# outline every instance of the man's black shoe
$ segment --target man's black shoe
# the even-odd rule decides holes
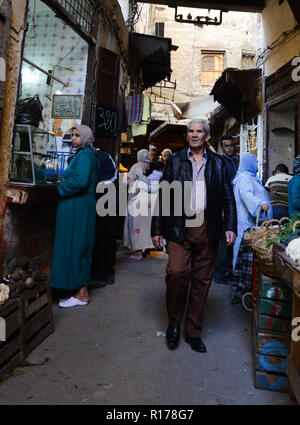
[[[96,289],[101,288],[106,286],[106,282],[105,284],[102,280],[93,280],[95,281],[91,281],[91,282],[88,286],[89,289]]]
[[[187,337],[186,335],[185,340],[186,342],[190,344],[191,348],[195,351],[200,352],[206,352],[206,348],[204,343],[203,342],[200,337]]]
[[[179,343],[180,335],[180,329],[179,327],[175,327],[171,325],[169,325],[166,332],[166,341],[168,348],[172,350],[177,348]]]
[[[114,275],[106,275],[103,280],[104,284],[114,284],[115,280]]]

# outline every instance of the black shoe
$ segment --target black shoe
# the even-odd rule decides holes
[[[106,286],[106,282],[105,284],[102,280],[93,280],[88,286],[89,289],[96,289],[101,288]]]
[[[115,279],[114,275],[106,275],[103,280],[104,284],[114,284],[115,280]]]
[[[172,350],[177,348],[179,343],[180,335],[180,329],[179,327],[175,327],[171,325],[169,325],[166,332],[166,341],[168,348]]]
[[[200,337],[187,337],[186,335],[185,340],[186,342],[190,344],[191,348],[195,351],[200,352],[205,352],[207,351],[205,345],[201,339]]]

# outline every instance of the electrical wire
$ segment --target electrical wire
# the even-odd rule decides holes
[[[283,44],[284,44],[290,35],[299,31],[299,25],[295,26],[295,27],[288,31],[283,32],[281,35],[268,46],[258,55],[256,62],[256,66],[259,66],[263,64],[267,56],[276,48],[277,48]]]

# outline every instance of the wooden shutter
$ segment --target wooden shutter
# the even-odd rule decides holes
[[[201,85],[213,85],[217,79],[221,76],[224,66],[224,55],[220,54],[204,53],[201,58]]]
[[[99,66],[97,80],[97,88],[96,103],[107,106],[109,108],[117,108],[119,111],[119,86],[120,64],[120,56],[109,50],[104,48],[100,48],[99,59]],[[96,135],[95,140],[95,145],[109,153],[114,158],[116,158],[118,151],[117,135],[114,139]]]

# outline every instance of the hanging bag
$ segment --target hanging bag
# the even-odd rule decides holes
[[[39,95],[37,94],[30,98],[23,99],[19,99],[17,104],[16,115],[16,123],[18,124],[31,125],[37,127],[39,126],[40,121],[43,121],[42,113],[43,109],[42,103],[40,102]]]

